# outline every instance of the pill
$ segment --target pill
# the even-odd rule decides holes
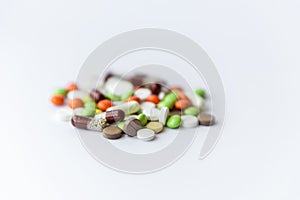
[[[94,89],[90,92],[89,96],[90,94],[90,96],[95,102],[99,102],[101,100],[105,99],[104,93],[103,95],[99,90],[95,89]]]
[[[152,92],[150,92],[152,91],[146,88],[141,88],[137,90],[134,92],[134,95],[141,99],[142,100],[146,100],[147,97],[151,95]]]
[[[183,99],[179,99],[181,100],[177,100],[174,105],[176,109],[184,109],[190,106],[191,104],[189,100]]]
[[[183,113],[186,115],[190,115],[197,116],[199,113],[199,109],[196,107],[192,106],[187,108],[186,108]]]
[[[151,84],[147,87],[150,89],[152,93],[153,94],[158,95],[161,91],[161,84],[155,83]]]
[[[215,121],[214,116],[207,114],[199,114],[198,117],[198,119],[200,123],[200,125],[208,126],[213,125]]]
[[[150,141],[154,139],[155,137],[156,136],[154,131],[150,129],[146,128],[144,128],[137,131],[137,138],[144,141]]]
[[[165,95],[165,92],[161,91],[158,96],[160,100],[164,100],[163,99]]]
[[[166,100],[162,100],[164,101],[159,102],[157,105],[158,108],[167,107],[170,109],[172,109],[174,105],[174,102],[172,101]]]
[[[130,101],[132,102],[127,102],[120,105],[114,106],[107,109],[107,111],[116,110],[116,109],[120,109],[124,111],[126,115],[128,115],[138,112],[140,110],[140,106],[138,102],[134,101]]]
[[[175,92],[168,92],[170,93],[166,94],[163,100],[164,101],[175,103],[176,100],[177,102],[178,98]]]
[[[74,109],[78,108],[83,107],[84,104],[82,100],[78,98],[74,98],[74,99],[69,100],[68,105],[69,108]]]
[[[205,105],[205,100],[201,97],[193,92],[187,92],[186,94],[187,96],[190,100],[193,106],[196,106],[200,111],[203,110],[203,109]]]
[[[147,122],[147,116],[146,115],[141,113],[141,115],[140,113],[137,117],[137,119],[141,122],[142,126],[145,126]]]
[[[177,86],[173,86],[175,87],[171,87],[170,90],[173,91],[182,91],[182,88]]]
[[[150,114],[149,119],[152,121],[158,121],[159,120],[160,110],[156,108],[152,108],[150,111]]]
[[[156,133],[159,133],[163,131],[164,127],[162,123],[158,122],[149,122],[146,126],[147,128],[152,130]]]
[[[61,95],[66,96],[67,92],[68,91],[62,88],[58,88],[60,89],[56,89],[53,94],[56,95]]]
[[[126,93],[121,96],[121,101],[124,101],[133,95],[133,91],[129,91],[131,92]]]
[[[96,117],[92,118],[84,116],[74,115],[71,120],[72,125],[77,128],[84,129],[92,130],[97,131],[101,131],[110,124],[116,122],[122,121],[124,119],[125,115],[123,111],[121,110],[113,110],[115,111],[110,111],[105,113],[100,117]]]
[[[160,110],[159,117],[158,115],[159,119],[158,118],[159,122],[163,124],[164,125],[165,125],[169,114],[169,108],[165,107],[162,107]]]
[[[128,98],[127,97],[126,102],[134,101],[138,101],[136,102],[141,103],[141,99],[139,97],[135,96],[132,96]]]
[[[194,116],[190,115],[185,115],[181,116],[181,126],[185,128],[193,128],[198,126],[199,124],[198,118]]]
[[[157,95],[153,94],[149,96],[146,98],[147,103],[148,102],[151,102],[155,104],[158,104],[160,101],[159,97]]]
[[[111,123],[118,122],[124,120],[125,116],[125,114],[123,110],[117,109],[118,110],[106,111],[105,114],[105,118],[107,123]]]
[[[138,86],[143,85],[145,77],[146,76],[142,74],[138,74],[134,76],[127,80],[130,81],[134,86]]]
[[[181,119],[180,115],[173,115],[169,117],[167,121],[167,127],[174,129],[178,128],[179,127],[181,123]]]
[[[56,119],[60,121],[69,121],[71,118],[73,114],[73,112],[69,109],[62,108],[62,109],[57,110],[55,116]]]
[[[120,101],[121,100],[121,96],[111,93],[107,93],[105,96],[106,98],[112,101]]]
[[[123,130],[125,122],[126,121],[120,121],[122,122],[118,122],[117,125],[121,130]]]
[[[110,93],[114,94],[118,96],[121,96],[130,92],[133,91],[134,87],[132,83],[128,81],[120,79],[119,77],[113,76],[109,78],[108,79],[105,84],[104,87],[107,92]]]
[[[57,94],[55,96],[54,94],[51,98],[51,101],[54,105],[59,106],[63,105],[64,103],[65,97],[63,95]]]
[[[101,109],[96,109],[95,112],[96,115],[102,113],[104,111],[99,110]]]
[[[74,91],[72,90],[77,90],[78,88],[76,84],[72,82],[70,83],[66,86],[66,87],[67,92]]]
[[[140,108],[141,106],[142,113],[146,115],[148,118],[150,115],[151,110],[153,107],[154,109],[156,105],[154,103],[150,102],[143,102],[142,104],[141,102]]]
[[[206,97],[206,93],[205,92],[203,89],[196,89],[194,92],[201,97],[204,98]]]
[[[173,111],[169,112],[168,116],[177,115],[182,115],[183,114],[181,110],[171,110]]]
[[[122,135],[122,130],[119,128],[115,126],[109,126],[103,129],[103,136],[108,139],[117,139],[121,138],[123,134]]]
[[[107,99],[106,99],[99,101],[97,104],[97,106],[100,110],[105,111],[109,108],[113,106],[111,105],[113,105],[111,101]]]
[[[182,92],[180,92],[178,94],[177,93],[178,99],[183,100],[181,99],[188,100],[190,99]]]
[[[127,135],[132,137],[137,135],[137,131],[140,129],[144,128],[143,127],[140,121],[137,119],[131,118],[133,119],[126,120],[124,125],[123,130]]]
[[[69,92],[68,91],[67,98],[69,99],[78,98],[83,99],[85,97],[90,95],[86,92],[79,90],[73,90]]]
[[[81,116],[93,117],[94,116],[96,112],[95,108],[87,107],[88,108],[83,108],[80,113]]]
[[[84,103],[84,107],[87,108],[91,108],[96,109],[97,105],[94,101],[87,101]]]

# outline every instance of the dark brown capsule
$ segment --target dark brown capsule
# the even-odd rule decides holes
[[[105,114],[105,116],[106,122],[111,124],[112,123],[121,121],[125,118],[125,114],[123,110],[118,109],[116,110],[107,111]]]
[[[95,102],[99,102],[101,100],[105,99],[105,97],[101,92],[96,89],[94,89],[90,92],[90,96]]]
[[[162,85],[161,87],[161,84],[155,83],[151,84],[150,84],[148,88],[151,90],[152,94],[158,95],[160,93]]]

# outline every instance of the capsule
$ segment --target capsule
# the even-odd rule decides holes
[[[71,122],[73,126],[77,128],[91,130],[98,131],[102,131],[102,129],[106,127],[110,124],[116,122],[122,121],[124,119],[125,115],[125,113],[121,110],[114,110],[112,111],[107,111],[106,113],[102,114],[101,113],[101,117],[93,118],[83,116],[75,115],[72,117]]]
[[[115,106],[108,108],[107,111],[120,110],[124,111],[125,114],[128,115],[138,112],[140,109],[140,104],[138,102],[134,101],[129,101],[131,102],[128,102]]]

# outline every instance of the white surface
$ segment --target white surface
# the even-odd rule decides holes
[[[291,199],[299,199],[300,164],[299,159],[300,146],[299,121],[299,49],[299,1],[291,0],[238,1],[240,0],[186,1],[155,0],[151,1],[89,1],[14,1],[2,0],[0,4],[0,81],[2,92],[1,138],[0,143],[0,199],[73,199],[135,199],[204,199],[209,200],[226,199],[235,200],[270,199],[274,200]],[[49,103],[49,97],[53,89],[64,84],[75,78],[82,62],[97,45],[114,35],[124,31],[144,27],[161,27],[181,32],[196,41],[205,49],[215,63],[224,83],[227,105],[227,119],[222,138],[213,153],[203,161],[197,160],[202,139],[200,135],[183,158],[167,169],[153,174],[137,176],[122,174],[108,169],[95,161],[83,148],[74,132],[67,124],[59,123],[53,119],[53,109]],[[155,186],[155,192],[145,194],[145,188]]]

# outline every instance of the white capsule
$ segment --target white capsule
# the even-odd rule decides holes
[[[129,115],[137,112],[140,110],[140,106],[138,102],[134,101],[129,101],[131,102],[128,102],[115,106],[108,108],[107,111],[115,110],[120,109],[124,111],[125,115]]]
[[[150,90],[146,88],[141,88],[137,90],[134,92],[134,95],[141,99],[142,100],[146,100],[146,98],[152,94],[151,90]]]

